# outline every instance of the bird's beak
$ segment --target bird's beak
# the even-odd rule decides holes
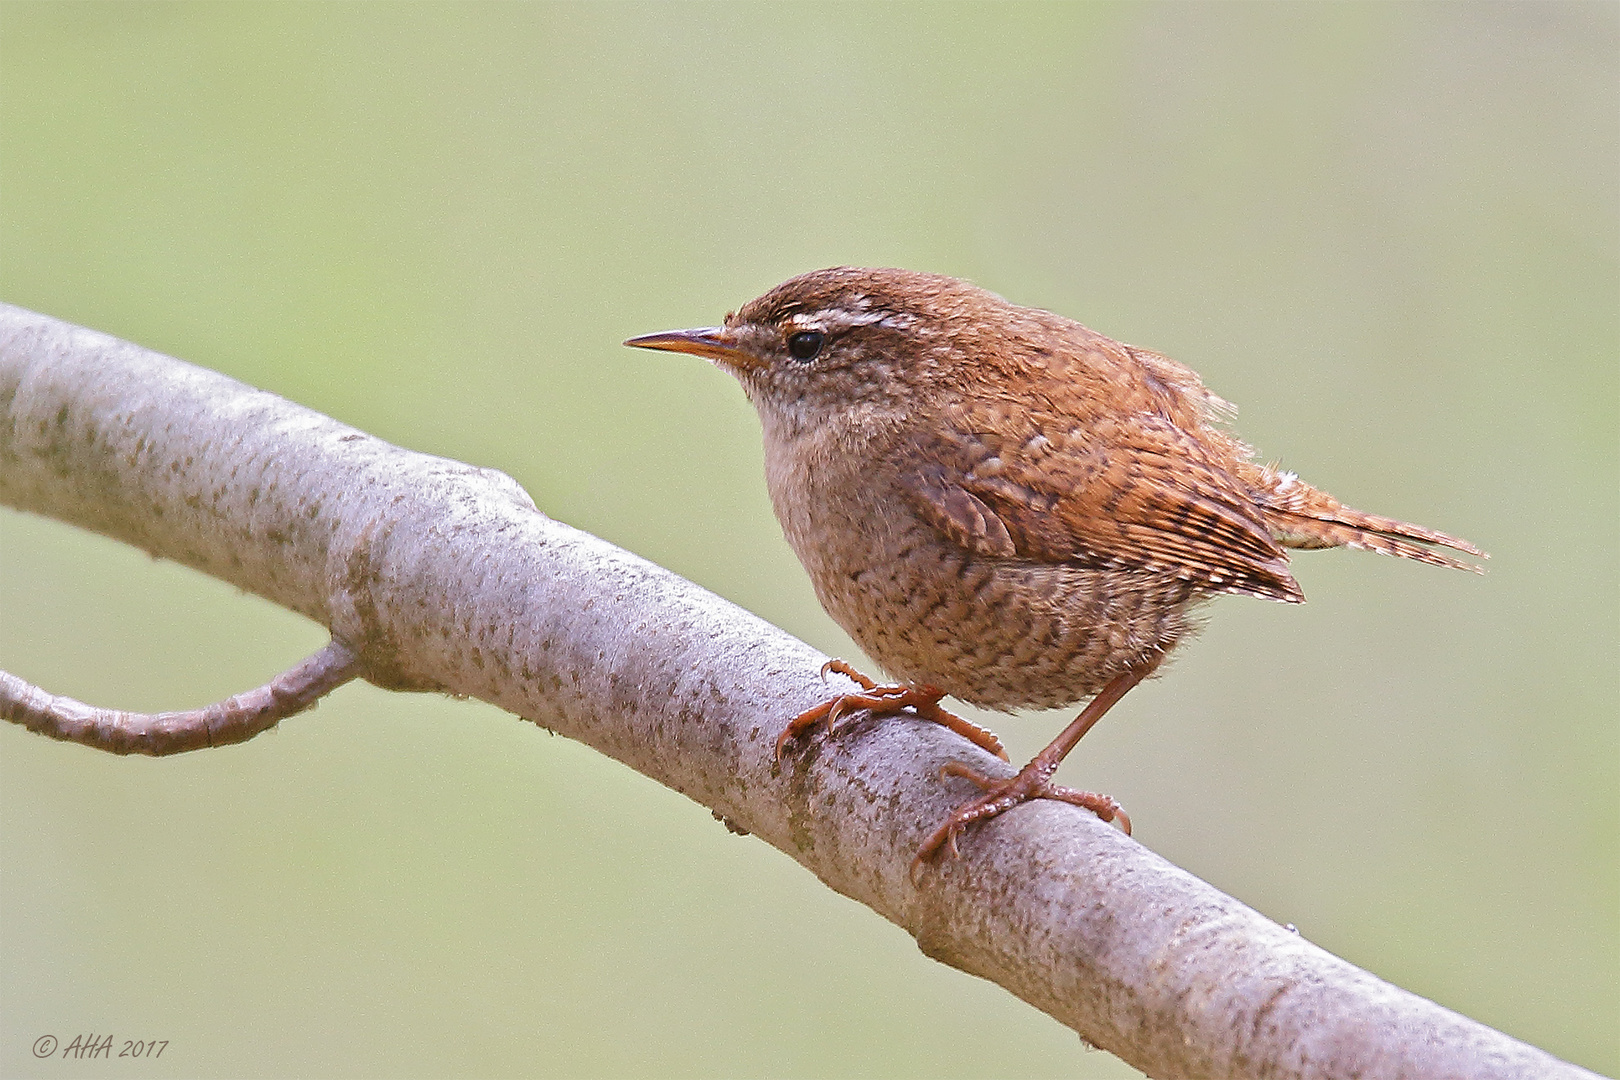
[[[627,339],[623,344],[634,347],[686,353],[718,361],[732,368],[743,369],[759,366],[759,360],[739,347],[729,329],[725,327],[707,327],[695,329],[656,333]]]

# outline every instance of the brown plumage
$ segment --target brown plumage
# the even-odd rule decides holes
[[[999,752],[995,737],[937,708],[944,693],[991,708],[1052,707],[1094,698],[1078,719],[1014,779],[999,782],[953,766],[984,789],[925,841],[918,864],[972,822],[1032,797],[1059,798],[1123,819],[1112,799],[1049,784],[1057,763],[1112,703],[1153,670],[1188,631],[1191,606],[1217,593],[1236,593],[1295,603],[1304,600],[1283,548],[1355,547],[1444,566],[1478,569],[1438,548],[1484,557],[1473,545],[1447,534],[1353,510],[1292,475],[1252,461],[1251,451],[1220,425],[1231,411],[1191,370],[1160,355],[1113,341],[1059,315],[1014,305],[961,280],[906,271],[835,268],[795,277],[729,315],[723,327],[649,335],[627,344],[708,356],[737,376],[762,418],[768,487],[779,520],[828,611],[899,684],[837,699],[790,722],[778,743],[857,708],[890,713],[909,707]]]

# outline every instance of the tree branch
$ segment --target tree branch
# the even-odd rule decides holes
[[[906,866],[927,832],[963,795],[938,770],[955,759],[996,777],[1010,767],[933,724],[900,720],[854,727],[832,745],[817,736],[775,764],[772,747],[784,722],[829,694],[817,673],[825,657],[744,611],[643,560],[544,516],[506,475],[399,449],[314,412],[203,369],[21,309],[0,306],[0,502],[92,529],[223,579],[322,622],[378,686],[474,696],[593,746],[678,790],[793,857],[834,889],[868,905],[915,936],[925,954],[999,984],[1151,1075],[1163,1077],[1570,1077],[1594,1075],[1372,977],[1215,890],[1078,808],[1042,801],[975,828],[958,861],[945,860],[911,883]]]

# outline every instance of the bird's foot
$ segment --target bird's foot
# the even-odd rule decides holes
[[[952,776],[968,779],[980,788],[983,794],[959,807],[921,846],[911,865],[911,875],[914,881],[926,863],[942,848],[947,848],[953,858],[959,857],[957,838],[971,823],[996,816],[1025,801],[1044,798],[1070,803],[1090,810],[1105,822],[1117,822],[1128,836],[1131,832],[1130,819],[1117,802],[1108,795],[1070,788],[1049,783],[1057,764],[1037,757],[1010,779],[993,779],[959,762],[948,763],[939,770],[941,778]]]
[[[881,685],[841,660],[833,659],[822,666],[821,674],[824,679],[829,672],[844,674],[857,682],[863,688],[861,693],[838,695],[800,714],[789,721],[776,743],[775,756],[779,762],[784,746],[791,740],[820,723],[827,724],[829,738],[836,735],[838,722],[849,715],[863,711],[873,716],[897,715],[909,708],[916,717],[939,724],[958,734],[1003,760],[1007,760],[1007,755],[998,738],[991,732],[940,707],[938,703],[945,696],[944,692],[933,686],[901,684]]]

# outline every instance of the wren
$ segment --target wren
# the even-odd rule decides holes
[[[1155,670],[1192,628],[1191,609],[1216,594],[1233,593],[1292,603],[1304,601],[1285,548],[1352,547],[1475,572],[1480,569],[1439,549],[1486,557],[1464,539],[1352,509],[1288,472],[1254,461],[1251,450],[1222,426],[1233,410],[1186,367],[1158,354],[1116,342],[1060,315],[1016,305],[962,280],[911,271],[838,267],[796,276],[727,316],[722,326],[633,337],[626,345],[706,356],[738,378],[762,420],[767,485],[775,512],[827,612],[898,684],[882,687],[837,660],[828,666],[855,678],[865,690],[833,699],[789,721],[776,752],[805,730],[855,712],[911,713],[943,724],[1005,759],[994,735],[938,707],[945,695],[992,709],[1051,708],[1091,699],[1075,721],[1013,778],[1000,781],[953,762],[941,774],[968,778],[983,792],[954,813],[921,845],[912,872],[944,845],[955,854],[962,829],[1034,797],[1079,804],[1130,831],[1129,819],[1110,797],[1051,784],[1058,763],[1116,701]]]

